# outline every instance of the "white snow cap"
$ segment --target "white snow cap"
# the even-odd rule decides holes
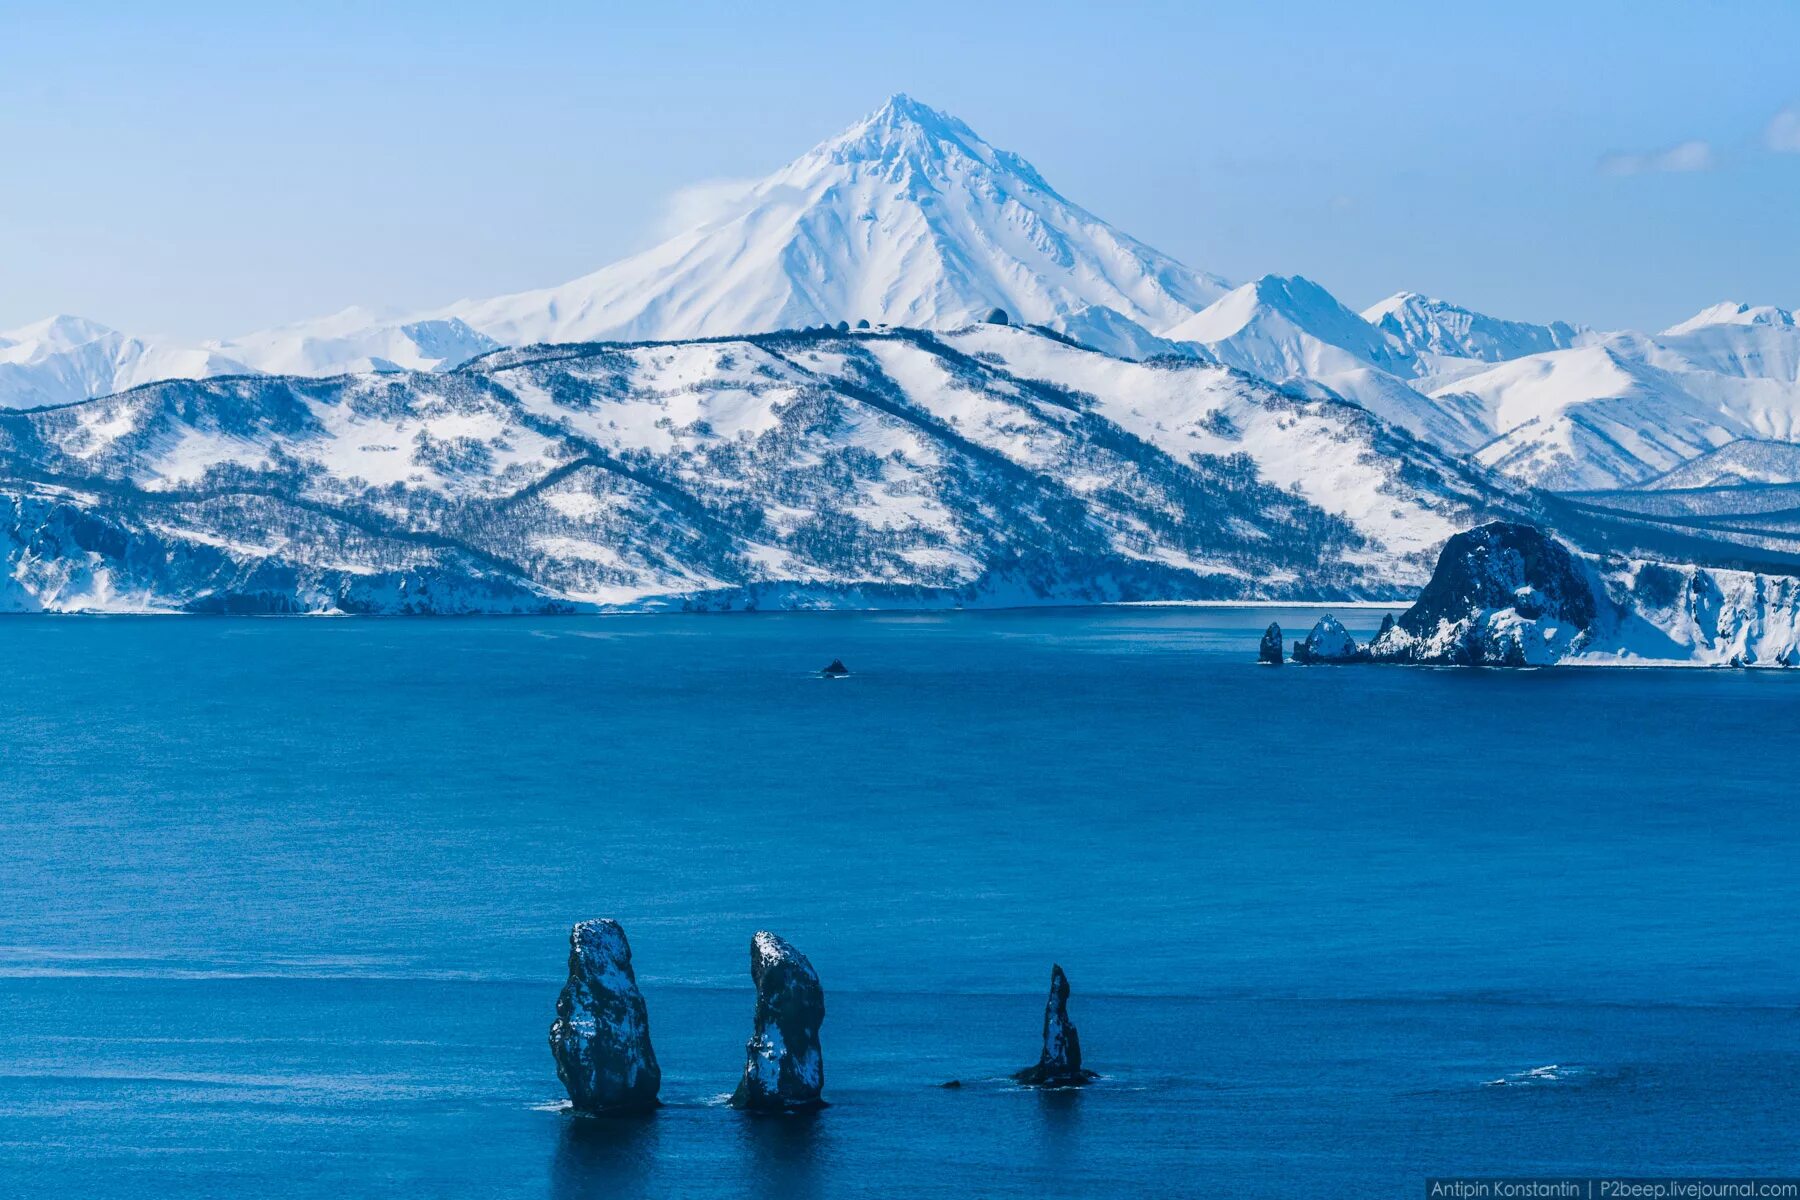
[[[1770,305],[1755,306],[1733,301],[1726,301],[1703,309],[1693,316],[1664,330],[1665,334],[1678,335],[1717,325],[1759,325],[1792,327],[1796,325],[1796,313]]]

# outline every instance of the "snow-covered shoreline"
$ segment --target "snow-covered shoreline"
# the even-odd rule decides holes
[[[1323,617],[1304,641],[1295,643],[1293,660],[1304,663],[1377,663],[1524,668],[1553,666],[1616,667],[1712,666],[1746,668],[1800,666],[1800,578],[1578,553],[1533,526],[1493,522],[1450,538],[1420,599],[1396,619],[1386,619],[1373,641],[1360,645],[1330,616]],[[1280,628],[1272,624],[1263,639],[1262,661],[1282,661]]]

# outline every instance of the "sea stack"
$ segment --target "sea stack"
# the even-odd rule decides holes
[[[838,678],[848,676],[850,672],[841,659],[833,659],[831,663],[820,671],[820,675],[829,678]]]
[[[751,946],[751,973],[757,992],[752,1036],[747,1045],[744,1073],[730,1102],[733,1107],[755,1111],[789,1111],[822,1107],[823,1067],[819,1030],[825,1015],[823,992],[817,975],[807,958],[775,933],[760,931],[753,935]]]
[[[1066,975],[1060,965],[1053,965],[1044,1018],[1042,1050],[1038,1064],[1015,1073],[1013,1077],[1017,1082],[1031,1086],[1052,1088],[1084,1085],[1097,1077],[1095,1073],[1082,1067],[1082,1057],[1078,1033],[1066,1010],[1070,989]]]
[[[646,1006],[635,980],[629,945],[621,925],[608,918],[578,922],[570,933],[569,976],[557,1000],[557,1016],[548,1038],[558,1074],[576,1110],[594,1114],[651,1110],[657,1106],[661,1074],[650,1040]]]
[[[1283,652],[1284,648],[1282,631],[1278,623],[1271,622],[1262,638],[1259,650],[1259,662],[1272,665],[1281,665],[1283,661]]]
[[[1292,658],[1297,663],[1342,663],[1366,660],[1368,655],[1335,617],[1328,614],[1318,621],[1303,642],[1298,641],[1294,644]]]

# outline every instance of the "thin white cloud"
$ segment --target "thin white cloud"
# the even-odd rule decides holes
[[[753,179],[711,179],[684,186],[672,193],[657,224],[656,237],[665,239],[712,222],[726,215],[759,180]]]
[[[1800,153],[1800,106],[1790,106],[1775,114],[1768,125],[1765,135],[1765,144],[1769,150],[1779,153]]]
[[[1622,176],[1652,173],[1688,173],[1711,170],[1716,164],[1716,157],[1711,144],[1703,140],[1689,140],[1658,150],[1642,153],[1617,153],[1604,156],[1598,164],[1603,173]]]

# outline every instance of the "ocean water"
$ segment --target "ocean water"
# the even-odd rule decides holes
[[[1800,826],[1792,734],[1800,725],[1800,672],[1260,668],[1251,661],[1267,611],[1129,609],[1033,613],[448,620],[0,619],[0,1194],[137,1196],[700,1196],[1417,1195],[1428,1174],[1789,1174],[1800,1159]],[[567,1116],[545,1042],[573,920],[606,914],[627,926],[663,1072],[665,1109],[642,1121]],[[748,939],[758,927],[778,930],[809,955],[826,985],[827,1110],[809,1118],[751,1118],[725,1108],[749,1030]],[[1067,968],[1093,1088],[1034,1094],[1003,1078],[1034,1059],[1050,963]],[[855,674],[832,682],[813,673],[836,656]],[[1315,614],[1275,613],[1292,632]]]

